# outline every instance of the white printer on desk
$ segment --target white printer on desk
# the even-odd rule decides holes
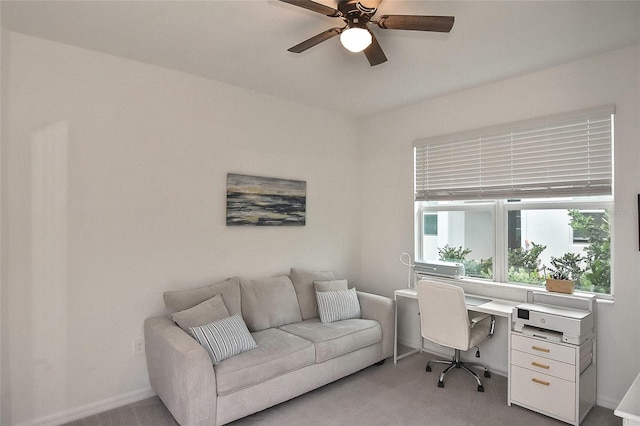
[[[594,336],[594,312],[549,305],[524,303],[515,307],[513,313],[513,330],[518,332],[552,341],[562,342],[576,345],[580,345],[587,339]]]

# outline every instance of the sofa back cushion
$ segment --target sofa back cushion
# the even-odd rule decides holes
[[[229,313],[225,305],[221,294],[216,294],[215,296],[193,307],[183,311],[175,312],[169,317],[180,326],[184,330],[189,333],[191,333],[190,328],[205,325],[229,317]]]
[[[341,280],[327,281],[314,281],[314,287],[316,292],[324,292],[335,291],[348,290],[348,281],[345,279]]]
[[[221,294],[224,303],[230,315],[241,314],[240,278],[236,277],[232,277],[222,282],[203,287],[188,290],[176,291],[168,291],[163,294],[164,298],[165,304],[170,314],[191,308],[211,298],[217,294]]]
[[[330,271],[314,271],[296,268],[291,268],[290,275],[299,304],[302,317],[304,320],[312,318],[318,317],[318,310],[314,285],[314,281],[334,281],[334,274]]]
[[[291,279],[287,276],[276,277],[257,280],[241,280],[241,294],[242,314],[248,328],[252,332],[280,326],[301,321],[302,319],[297,297]]]

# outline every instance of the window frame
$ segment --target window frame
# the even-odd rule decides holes
[[[422,218],[425,211],[469,211],[474,203],[486,202],[493,203],[493,280],[465,278],[468,282],[505,286],[522,290],[539,290],[540,286],[508,282],[508,216],[510,211],[552,209],[584,210],[605,209],[610,212],[610,239],[614,239],[614,184],[615,104],[601,106],[444,135],[434,136],[414,141],[414,231],[416,260],[424,261]],[[610,248],[610,294],[587,292],[603,299],[612,299],[614,294],[614,252],[612,244]],[[574,243],[572,238],[570,246],[585,245]]]
[[[490,211],[493,217],[495,223],[496,212],[494,203],[491,201],[474,202],[471,204],[463,205],[459,202],[449,205],[437,204],[427,205],[428,202],[415,202],[415,205],[424,204],[421,206],[416,208],[416,220],[415,218],[417,232],[415,233],[416,241],[415,258],[424,260],[424,252],[422,243],[424,235],[424,231],[422,223],[422,218],[425,210],[428,209],[428,213],[443,211]],[[492,250],[495,253],[496,246],[495,237],[494,240]]]
[[[592,210],[607,209],[611,212],[614,206],[613,195],[609,197],[595,197],[591,200],[577,199],[520,200],[516,201],[501,200],[467,201],[449,202],[452,204],[438,204],[431,202],[415,201],[415,259],[420,262],[427,261],[424,257],[422,221],[423,223],[423,215],[440,211],[486,211],[491,207],[493,218],[493,279],[484,279],[473,277],[464,277],[465,281],[505,288],[516,288],[524,290],[541,290],[540,286],[523,283],[508,282],[508,212],[516,210],[559,210],[563,209]],[[613,250],[611,250],[611,285],[609,294],[580,291],[576,289],[577,293],[593,294],[602,299],[612,300],[614,295],[614,257]],[[614,225],[613,215],[611,215],[610,232],[613,241]]]

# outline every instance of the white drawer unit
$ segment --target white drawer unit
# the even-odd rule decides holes
[[[575,345],[565,345],[558,343],[549,342],[545,340],[531,339],[533,338],[517,333],[513,333],[511,346],[512,350],[516,350],[525,353],[570,364],[575,364]]]
[[[556,360],[542,357],[538,355],[533,355],[515,350],[511,351],[511,365],[520,367],[529,370],[533,373],[538,373],[548,375],[572,382],[575,382],[576,371],[575,364],[563,362]]]
[[[574,425],[578,425],[595,403],[595,364],[593,360],[593,340],[589,338],[579,345],[548,341],[543,338],[535,337],[512,331],[510,337],[509,406],[513,403]]]
[[[511,393],[512,402],[570,423],[573,423],[575,418],[575,407],[576,395],[574,382],[566,380],[513,365],[511,367],[512,382]]]

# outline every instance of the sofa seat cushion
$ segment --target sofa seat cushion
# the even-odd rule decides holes
[[[279,329],[313,342],[315,347],[315,362],[322,362],[382,341],[382,330],[378,321],[363,319],[349,319],[326,324],[321,323],[317,317],[299,323],[284,325]]]
[[[237,355],[224,360],[215,366],[217,389],[218,395],[225,395],[260,383],[270,379],[307,366],[314,364],[316,355],[313,345],[310,341],[278,329],[273,328],[251,333],[257,344],[257,348]]]

